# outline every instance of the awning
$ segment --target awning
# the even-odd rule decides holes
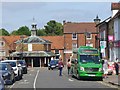
[[[22,57],[20,56],[27,57],[51,57],[56,56],[53,52],[39,51],[27,51],[22,53],[20,52],[14,52],[11,54],[9,55],[12,57]]]

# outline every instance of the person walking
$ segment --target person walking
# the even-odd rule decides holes
[[[114,64],[115,66],[116,75],[120,74],[119,73],[119,67],[118,62],[118,58],[116,58],[116,60]]]
[[[104,60],[103,67],[104,74],[104,78],[107,78],[108,70],[108,62],[105,58]]]
[[[70,75],[70,73],[71,63],[70,59],[68,59],[67,66],[68,71],[68,75]]]
[[[60,59],[58,63],[59,71],[59,76],[62,76],[62,70],[64,66],[62,59]]]

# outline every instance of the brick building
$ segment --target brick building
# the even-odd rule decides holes
[[[77,23],[67,22],[64,21],[64,60],[66,60],[71,57],[69,56],[72,54],[72,50],[73,48],[77,48],[81,46],[89,46],[96,47],[96,42],[95,35],[96,37],[98,33],[97,32],[96,27],[96,23],[92,22]]]

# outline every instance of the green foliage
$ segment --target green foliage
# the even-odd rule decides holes
[[[55,21],[56,20],[52,20],[48,22],[46,26],[43,27],[45,27],[45,31],[46,35],[52,35],[50,36],[59,35],[63,35],[63,28],[62,24]]]
[[[46,36],[45,30],[43,29],[38,29],[37,31],[37,35],[40,36]]]
[[[2,28],[1,30],[0,28],[0,36],[9,36],[10,35],[8,31]]]
[[[17,30],[12,32],[11,34],[14,35],[25,35],[29,36],[31,33],[28,27],[27,26],[23,26],[21,27]]]

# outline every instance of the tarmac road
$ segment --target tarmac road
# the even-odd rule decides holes
[[[39,68],[29,68],[28,70],[28,74],[24,74],[23,79],[19,81],[17,81],[12,85],[8,85],[7,88],[10,89],[17,88],[15,89],[21,88],[19,89],[23,88],[27,88],[25,89],[29,88],[33,89],[34,87],[34,89],[39,88],[89,88],[87,89],[92,88],[105,88],[105,90],[108,89],[106,90],[110,90],[111,88],[111,90],[115,89],[117,90],[117,87],[113,85],[107,84],[102,81],[88,81],[78,80],[75,78],[73,78],[67,75],[67,73],[66,69],[64,69],[63,74],[63,76],[59,76],[58,71],[59,70],[49,70],[46,68],[41,68],[37,67]]]

